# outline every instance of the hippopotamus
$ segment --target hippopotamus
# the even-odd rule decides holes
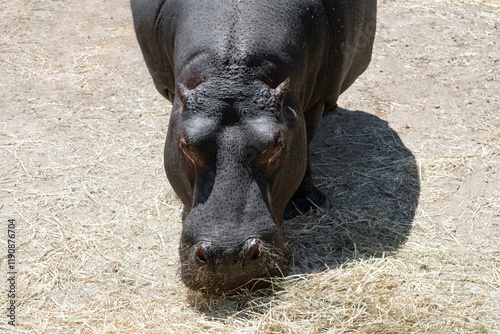
[[[260,278],[285,274],[291,251],[284,235],[284,217],[293,217],[296,213],[318,208],[328,209],[331,205],[326,196],[314,185],[311,173],[310,145],[324,112],[335,107],[338,98],[369,65],[376,26],[376,0],[131,0],[135,32],[146,64],[159,93],[172,103],[164,156],[165,171],[170,184],[184,206],[183,225],[179,249],[181,263],[180,277],[189,288],[211,294],[227,294],[243,288],[259,286]]]

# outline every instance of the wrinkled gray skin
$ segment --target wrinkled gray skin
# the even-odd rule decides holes
[[[186,286],[212,294],[228,293],[256,278],[281,274],[290,254],[283,232],[283,216],[317,207],[329,208],[329,200],[312,184],[309,147],[324,111],[334,107],[338,97],[366,68],[370,61],[376,21],[376,0],[131,0],[136,34],[147,65],[158,91],[173,104],[165,148],[165,169],[171,185],[184,204],[186,214],[180,243],[181,275]]]

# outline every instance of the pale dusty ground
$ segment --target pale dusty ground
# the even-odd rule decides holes
[[[367,72],[338,101],[343,110],[327,116],[314,148],[314,164],[317,183],[329,194],[336,208],[331,212],[314,214],[287,223],[287,231],[294,253],[293,274],[306,275],[300,282],[290,282],[280,293],[263,299],[210,301],[188,293],[177,277],[181,206],[164,177],[162,154],[170,107],[155,90],[135,40],[128,2],[115,0],[49,1],[0,1],[0,200],[2,277],[6,277],[6,219],[16,218],[18,238],[17,332],[56,333],[235,332],[293,333],[316,332],[427,332],[500,333],[500,263],[500,114],[500,1],[380,1],[378,29],[372,64]],[[1,316],[0,332],[14,331]],[[7,305],[7,293],[0,290],[1,305]]]

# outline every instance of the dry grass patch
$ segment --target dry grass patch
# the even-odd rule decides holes
[[[484,306],[483,295],[476,293],[456,293],[456,287],[459,282],[467,283],[468,279],[456,280],[441,279],[438,261],[430,263],[428,258],[419,260],[420,264],[414,263],[409,256],[413,257],[414,249],[409,250],[405,249],[397,256],[351,262],[334,270],[275,281],[275,287],[270,296],[259,297],[255,294],[250,296],[228,298],[221,300],[198,300],[194,305],[213,321],[225,323],[227,332],[234,329],[243,330],[251,325],[252,332],[262,331],[268,333],[330,332],[389,333],[424,332],[441,333],[464,332],[471,333],[487,333],[487,328],[476,318],[486,316],[490,310]],[[428,249],[428,256],[447,257],[444,252],[434,249]]]

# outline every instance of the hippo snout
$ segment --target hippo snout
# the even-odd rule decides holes
[[[288,245],[283,244],[278,247],[259,238],[250,238],[237,245],[232,247],[212,241],[200,241],[183,251],[181,246],[181,275],[185,284],[195,290],[210,294],[219,294],[223,293],[230,294],[245,287],[251,289],[257,287],[263,287],[266,283],[257,279],[277,275],[284,272],[283,265],[288,261],[289,253]]]

